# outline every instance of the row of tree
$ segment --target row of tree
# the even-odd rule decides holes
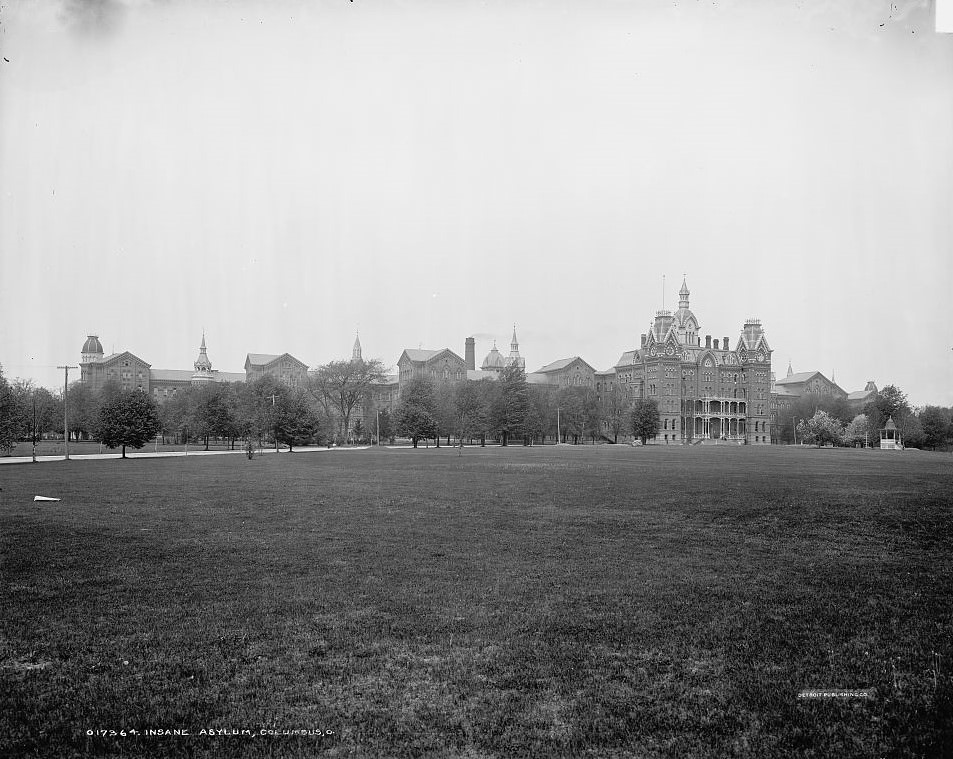
[[[854,415],[844,401],[827,397],[807,395],[799,399],[790,412],[791,417],[779,430],[782,440],[795,433],[799,442],[820,445],[879,445],[880,432],[892,418],[905,447],[940,449],[953,444],[953,409],[931,405],[913,409],[902,391],[894,385],[888,385],[880,391],[876,397],[865,406],[863,413]],[[796,427],[792,426],[795,418],[800,419]]]
[[[623,432],[645,440],[656,435],[659,428],[658,404],[650,400],[636,402],[633,407],[625,403],[620,392],[600,398],[592,388],[575,386],[558,389],[551,386],[527,384],[523,370],[518,367],[506,367],[499,374],[497,379],[453,384],[416,379],[406,384],[394,414],[394,431],[398,436],[410,438],[415,448],[420,440],[434,439],[438,446],[442,437],[449,446],[454,438],[461,445],[467,440],[485,443],[489,438],[505,446],[516,440],[525,445],[557,438],[575,443],[588,439],[594,441],[601,436],[610,437],[615,443]]]

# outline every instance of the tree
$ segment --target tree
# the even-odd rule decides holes
[[[556,415],[555,394],[551,385],[527,385],[529,405],[525,423],[526,430],[533,440],[539,437],[544,444],[547,435],[555,435],[556,421]]]
[[[507,445],[510,437],[524,435],[525,431],[524,426],[529,406],[528,394],[524,370],[517,365],[508,365],[499,372],[493,400],[490,407],[490,428],[499,435],[503,446]]]
[[[7,456],[11,454],[16,446],[18,432],[22,426],[22,422],[20,418],[20,408],[16,398],[2,372],[2,367],[0,367],[0,455]]]
[[[840,421],[825,411],[818,411],[814,416],[798,424],[797,431],[802,440],[809,444],[814,444],[819,447],[828,443],[835,445],[842,444],[845,436],[844,426]]]
[[[616,386],[607,390],[601,401],[601,416],[606,422],[614,443],[618,443],[618,435],[625,429],[627,404],[620,387]]]
[[[393,438],[394,432],[393,427],[393,423],[390,411],[386,408],[380,408],[374,421],[375,425],[375,435],[379,444],[382,439],[387,439],[393,442]]]
[[[436,435],[439,448],[439,437],[442,433],[447,439],[447,443],[449,447],[451,435],[455,433],[456,429],[455,390],[458,385],[467,383],[452,384],[448,381],[442,381],[434,385],[434,413],[438,429]]]
[[[657,435],[661,425],[658,404],[654,399],[639,399],[634,402],[629,418],[630,422],[630,430],[633,436],[641,440],[642,444],[646,444],[648,439]]]
[[[294,445],[304,445],[322,436],[322,428],[321,421],[309,402],[309,398],[305,391],[296,388],[284,387],[281,395],[276,398],[276,402],[273,406],[273,424],[277,441],[289,445],[289,451],[293,450]]]
[[[888,419],[892,418],[902,439],[905,439],[905,427],[907,418],[910,414],[910,407],[905,394],[897,386],[890,384],[880,390],[876,398],[865,406],[864,412],[868,417],[872,432],[877,431],[879,436],[879,430],[884,428]]]
[[[936,406],[926,406],[920,412],[919,416],[924,438],[924,445],[934,450],[945,445],[949,435],[951,420],[951,414],[949,409]]]
[[[235,433],[236,423],[235,410],[227,385],[220,383],[211,383],[192,388],[190,394],[191,406],[189,416],[189,426],[193,435],[204,440],[205,450],[209,450],[209,437],[223,437],[232,438]]]
[[[911,413],[905,418],[904,431],[901,439],[904,447],[915,448],[921,448],[924,446],[926,439],[919,416]]]
[[[147,394],[138,390],[125,390],[105,398],[99,410],[99,416],[96,431],[101,441],[109,448],[122,447],[122,458],[126,458],[126,447],[140,448],[159,432],[160,427],[156,403]]]
[[[68,407],[69,433],[76,439],[88,439],[92,434],[97,424],[99,416],[99,406],[105,396],[117,394],[120,390],[118,384],[114,382],[107,383],[97,396],[90,386],[82,382],[74,382],[69,387],[67,395]],[[59,411],[61,420],[63,410],[60,405]]]
[[[861,443],[870,445],[872,441],[870,436],[869,421],[865,414],[857,414],[847,427],[845,433],[845,441],[849,443],[856,444]]]
[[[355,422],[353,428],[353,432],[354,438],[357,442],[362,443],[364,442],[366,434],[366,430],[362,421],[359,417]]]
[[[346,441],[350,431],[350,418],[355,408],[361,404],[366,404],[373,385],[384,377],[384,368],[382,362],[378,360],[353,359],[346,361],[333,361],[319,367],[309,378],[307,387],[312,396],[321,404],[329,418],[337,417],[337,425],[336,436],[339,441]]]
[[[414,379],[407,383],[403,389],[397,407],[395,415],[395,426],[397,434],[403,436],[411,438],[413,447],[417,447],[418,440],[433,437],[437,434],[437,424],[435,416],[435,410],[434,389],[432,383],[424,379]]]
[[[484,431],[486,427],[487,408],[484,402],[484,395],[477,383],[467,381],[456,385],[454,389],[453,400],[454,428],[461,450],[466,439]]]

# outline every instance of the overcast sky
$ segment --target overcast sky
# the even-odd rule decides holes
[[[246,352],[291,353],[311,365],[349,356],[357,328],[366,355],[394,365],[404,347],[451,348],[462,355],[466,336],[476,335],[478,365],[496,340],[505,353],[515,322],[528,371],[573,354],[604,370],[637,343],[659,307],[674,307],[684,273],[702,333],[735,341],[747,316],[762,318],[777,372],[820,370],[851,392],[869,380],[900,385],[915,403],[953,404],[953,34],[936,34],[930,2],[613,2],[120,2],[36,2],[3,3],[0,37],[0,359],[6,377],[31,377],[47,387],[63,383],[58,364],[76,364],[87,333],[99,335],[106,352],[129,350],[159,369],[191,369],[204,328],[214,368],[241,372]]]

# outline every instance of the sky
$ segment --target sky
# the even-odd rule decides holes
[[[506,354],[515,323],[528,371],[575,354],[607,370],[646,333],[657,309],[675,308],[683,275],[703,334],[736,342],[747,317],[761,318],[777,372],[819,370],[850,392],[870,381],[900,386],[914,404],[953,404],[953,34],[936,33],[932,3],[868,0],[594,2],[298,2],[3,0],[0,9],[0,357],[5,375],[62,387],[61,364],[77,365],[87,333],[99,335],[106,352],[129,350],[158,369],[191,369],[204,330],[214,368],[242,372],[246,353],[291,353],[312,366],[349,356],[358,330],[364,353],[394,367],[404,347],[450,348],[463,355],[465,337],[476,336],[478,366],[494,342]]]

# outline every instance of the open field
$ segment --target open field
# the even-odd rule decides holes
[[[0,468],[0,755],[85,756],[103,755],[248,756],[633,756],[945,756],[953,748],[953,456],[940,454],[779,448],[586,446],[574,447],[356,451],[343,455],[230,456],[21,464]],[[321,737],[198,737],[201,728],[332,730]],[[88,737],[87,730],[188,729],[189,737]],[[797,699],[800,689],[876,689],[871,699]],[[61,497],[60,503],[32,503],[34,494]]]

